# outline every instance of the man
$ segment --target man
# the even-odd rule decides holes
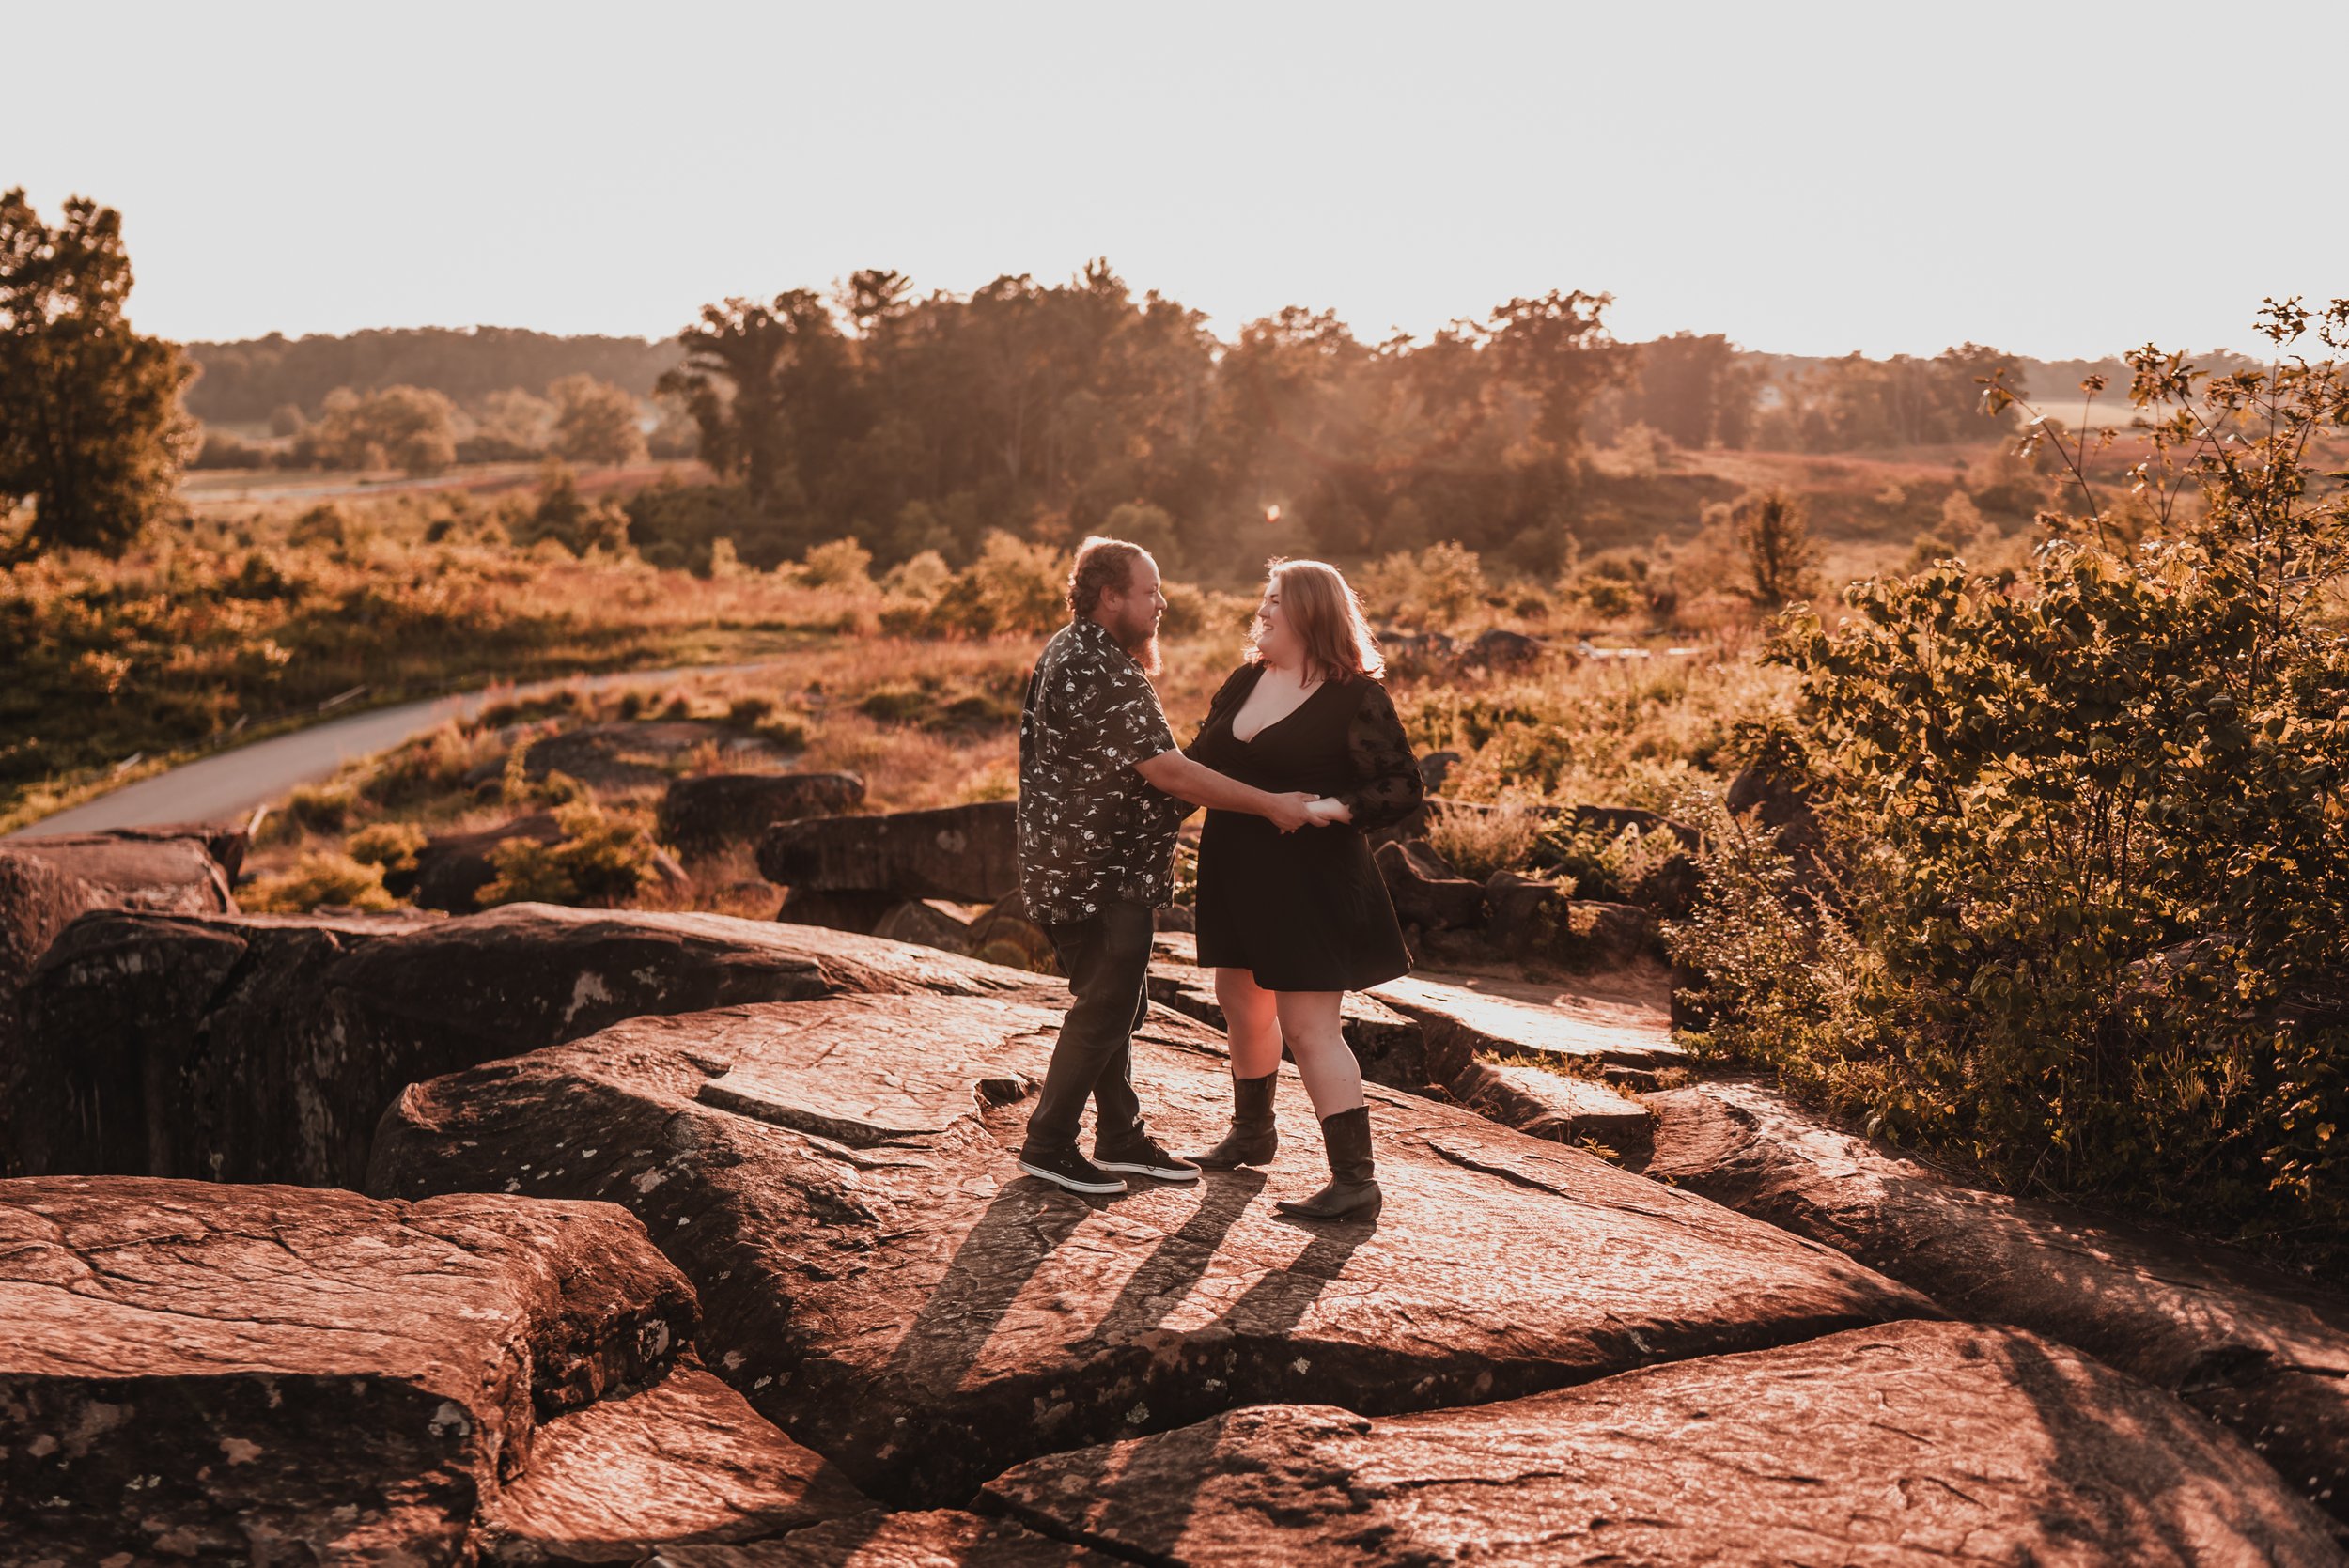
[[[1147,1132],[1130,1078],[1130,1037],[1147,1009],[1146,983],[1156,909],[1172,902],[1176,830],[1193,805],[1263,815],[1286,831],[1307,825],[1306,794],[1270,795],[1200,766],[1177,749],[1150,680],[1159,669],[1157,629],[1166,606],[1157,565],[1146,551],[1128,542],[1094,536],[1080,548],[1066,591],[1073,621],[1050,640],[1028,683],[1021,722],[1018,836],[1023,900],[1050,937],[1076,1000],[1064,1021],[1019,1160],[1022,1172],[1083,1194],[1112,1194],[1127,1190],[1118,1172],[1184,1182],[1197,1180],[1199,1168],[1166,1152]],[[1086,1160],[1076,1142],[1086,1097],[1097,1104],[1095,1157]]]

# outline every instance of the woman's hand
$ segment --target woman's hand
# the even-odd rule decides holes
[[[1350,807],[1344,801],[1331,798],[1320,798],[1308,802],[1305,808],[1309,820],[1315,825],[1323,825],[1350,823],[1352,816]]]

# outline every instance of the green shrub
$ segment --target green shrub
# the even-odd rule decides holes
[[[429,837],[422,826],[406,822],[382,822],[372,824],[349,836],[345,848],[350,859],[359,863],[376,865],[384,874],[412,870],[417,862],[417,855]]]
[[[1482,882],[1501,870],[1516,869],[1525,864],[1538,839],[1543,818],[1538,810],[1519,802],[1506,802],[1477,809],[1437,809],[1431,812],[1426,839],[1431,846],[1464,877]]]
[[[1628,902],[1642,882],[1683,848],[1679,839],[1671,830],[1661,827],[1644,831],[1629,825],[1612,833],[1565,818],[1543,826],[1528,854],[1529,862],[1543,871],[1566,875],[1573,879],[1581,897],[1614,902]]]
[[[1783,619],[1773,655],[1800,677],[1797,736],[1822,812],[1815,870],[1800,873],[1765,850],[1715,858],[1709,907],[1678,936],[1680,955],[1710,974],[1711,1049],[1771,1063],[1891,1137],[1964,1156],[2015,1185],[2107,1194],[2232,1226],[2341,1240],[2349,1198],[2349,1030],[2337,1021],[2349,988],[2349,651],[2327,606],[2349,572],[2349,502],[2303,466],[2317,432],[2349,424],[2349,383],[2331,360],[2205,379],[2177,355],[2133,353],[2133,400],[2155,424],[2150,491],[2199,487],[2201,506],[2167,506],[2139,548],[2090,542],[2108,528],[2083,460],[2067,454],[2089,514],[2058,527],[2016,593],[1951,565],[1855,589],[1856,618],[1837,629],[1800,611]],[[2267,322],[2280,345],[2298,335],[2307,318],[2285,304]],[[2336,349],[2349,330],[2349,303],[2336,303],[2321,334]]]
[[[396,908],[396,902],[382,886],[383,867],[362,862],[336,851],[309,851],[302,854],[293,869],[277,876],[258,878],[238,891],[239,905],[249,911],[304,914],[321,906],[342,906],[375,911]]]
[[[515,838],[494,846],[490,856],[498,875],[476,894],[481,907],[526,901],[611,908],[630,898],[653,876],[652,862],[656,851],[644,813],[608,810],[584,799],[556,808],[555,817],[563,837],[552,844]]]

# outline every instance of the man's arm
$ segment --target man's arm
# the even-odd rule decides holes
[[[1302,827],[1312,820],[1303,807],[1313,797],[1303,792],[1274,794],[1242,784],[1194,761],[1179,750],[1171,750],[1132,765],[1145,781],[1164,792],[1195,805],[1264,816],[1285,832]]]

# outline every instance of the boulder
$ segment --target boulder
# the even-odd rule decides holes
[[[542,1422],[535,1435],[529,1466],[483,1507],[475,1530],[485,1560],[500,1564],[634,1563],[655,1548],[680,1544],[753,1540],[824,1519],[859,1515],[871,1502],[834,1468],[757,1415],[741,1395],[687,1357],[655,1384],[619,1391]]]
[[[417,1079],[590,1033],[624,1017],[753,1001],[933,988],[1055,999],[1066,991],[1035,977],[875,939],[709,914],[591,910],[520,903],[471,917],[167,916],[105,912],[86,917],[61,938],[26,989],[27,1074],[0,1114],[28,1172],[164,1175],[358,1187],[377,1121],[401,1086]]]
[[[1539,660],[1547,645],[1542,639],[1502,628],[1488,628],[1472,640],[1459,656],[1462,665],[1495,671],[1509,671],[1522,668]]]
[[[992,903],[1019,890],[1014,801],[992,801],[925,811],[825,817],[770,827],[759,845],[758,862],[762,876],[790,888],[822,892],[890,892],[901,899],[940,898],[967,903]]]
[[[1013,1522],[948,1510],[926,1512],[871,1513],[805,1529],[777,1539],[742,1545],[709,1545],[665,1549],[647,1559],[643,1568],[1113,1568],[1122,1561],[1082,1546],[1040,1536]]]
[[[987,962],[1047,975],[1058,973],[1057,959],[1048,932],[1030,916],[1020,893],[1016,891],[998,901],[972,922],[968,942],[968,955]]]
[[[1641,1103],[1602,1084],[1536,1064],[1472,1062],[1448,1083],[1449,1092],[1462,1106],[1527,1135],[1563,1143],[1595,1142],[1633,1163],[1645,1161],[1653,1147],[1652,1113]]]
[[[1431,1083],[1422,1032],[1416,1023],[1365,993],[1346,992],[1342,998],[1341,1019],[1343,1032],[1367,1079],[1397,1088],[1417,1091]],[[1154,955],[1147,983],[1151,1001],[1204,1023],[1220,1035],[1229,1027],[1210,971],[1197,967],[1195,940],[1189,933],[1161,933],[1154,940]]]
[[[1650,1097],[1658,1119],[1650,1172],[1838,1250],[1906,1281],[1961,1315],[2015,1324],[2083,1351],[2182,1400],[2246,1438],[2292,1483],[2339,1518],[2349,1521],[2349,1298],[2265,1269],[2237,1253],[2053,1203],[1980,1191],[1819,1122],[1754,1084],[1710,1084]]]
[[[0,1343],[0,1498],[7,1498],[8,1561],[179,1560],[453,1562],[471,1560],[486,1528],[520,1560],[548,1560],[568,1541],[588,1546],[569,1560],[630,1560],[655,1541],[779,1530],[870,1507],[838,1473],[755,1416],[692,1366],[693,1292],[617,1206],[468,1195],[391,1203],[340,1191],[114,1178],[42,1178],[0,1182],[0,1309],[13,1329]],[[593,1511],[557,1507],[552,1494],[591,1483],[590,1463],[630,1481],[583,1530],[548,1535],[544,1524],[587,1524]],[[721,1411],[736,1424],[723,1449],[693,1425]],[[674,1521],[647,1502],[683,1499]]]
[[[1322,1568],[1450,1563],[1709,1565],[1865,1563],[1879,1568],[1942,1568],[1948,1564],[2319,1565],[2341,1560],[2323,1517],[2281,1487],[2248,1451],[2170,1399],[2068,1349],[2015,1329],[1914,1321],[1851,1330],[1798,1344],[1644,1368],[1557,1392],[1464,1408],[1371,1419],[1344,1408],[1291,1405],[1238,1409],[1175,1432],[1038,1459],[988,1483],[984,1500],[1017,1519],[1160,1568],[1307,1563]]]
[[[247,844],[241,831],[191,827],[128,830],[113,832],[0,839],[0,1108],[23,1105],[31,1066],[20,1020],[21,990],[57,936],[81,915],[98,909],[125,908],[196,914],[235,910],[230,889]],[[24,1170],[11,1140],[0,1139],[0,1175],[22,1174]]]
[[[972,926],[952,906],[941,900],[917,900],[901,903],[889,911],[874,927],[873,935],[885,939],[929,947],[958,955],[969,951]]]
[[[796,887],[786,891],[776,917],[779,923],[817,926],[865,935],[874,935],[881,922],[907,900],[887,891],[826,892]]]
[[[1287,1150],[1274,1172],[1231,1172],[1094,1203],[1017,1173],[1015,1157],[1059,1020],[1045,1007],[986,996],[834,997],[629,1020],[590,1037],[409,1087],[378,1130],[367,1187],[386,1196],[483,1189],[612,1198],[632,1208],[701,1293],[703,1356],[765,1415],[898,1505],[956,1502],[1003,1467],[1051,1450],[1177,1425],[1240,1403],[1339,1399],[1372,1412],[1508,1397],[1658,1360],[1789,1343],[1885,1318],[1935,1313],[1929,1302],[1836,1254],[1580,1153],[1501,1129],[1464,1110],[1372,1087],[1369,1099],[1387,1204],[1377,1219],[1315,1227],[1276,1218],[1270,1201],[1319,1187],[1318,1130],[1293,1070],[1284,1070],[1278,1109]],[[1177,1148],[1212,1140],[1229,1116],[1228,1068],[1212,1032],[1156,1009],[1138,1035],[1134,1078],[1158,1136]]]
[[[1401,924],[1431,930],[1466,928],[1482,924],[1485,918],[1485,893],[1482,884],[1462,877],[1423,840],[1400,840],[1379,845],[1374,856]]]
[[[755,844],[773,823],[851,812],[864,800],[865,782],[853,772],[801,772],[775,774],[716,774],[677,779],[668,784],[656,816],[661,839],[690,854],[703,854],[737,843]]]
[[[1477,1058],[1556,1057],[1569,1069],[1637,1086],[1653,1086],[1659,1073],[1687,1067],[1688,1055],[1672,1041],[1665,1008],[1649,1001],[1527,981],[1423,971],[1375,988],[1369,995],[1420,1025],[1424,1041],[1427,1081],[1449,1085]]]
[[[479,892],[499,875],[491,856],[498,846],[517,838],[549,846],[560,842],[564,834],[552,811],[539,811],[485,829],[432,836],[416,853],[412,866],[386,873],[385,890],[422,908],[458,913],[474,912]]]
[[[1575,898],[1560,885],[1502,870],[1485,884],[1484,893],[1490,911],[1486,931],[1495,947],[1512,958],[1567,970],[1614,968],[1661,958],[1660,936],[1653,913],[1640,907]]]

